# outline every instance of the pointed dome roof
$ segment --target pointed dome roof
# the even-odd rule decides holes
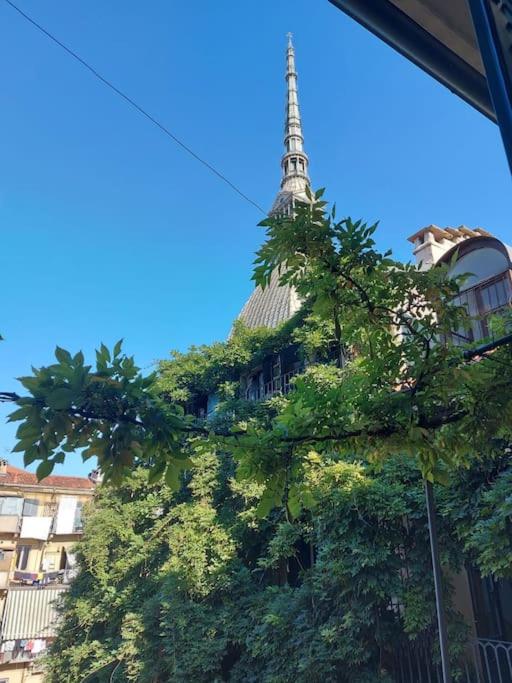
[[[306,189],[310,184],[308,172],[309,160],[303,148],[303,137],[297,90],[297,75],[295,67],[295,53],[290,34],[288,34],[288,42],[286,58],[286,72],[287,92],[284,137],[285,150],[281,162],[283,174],[280,190],[277,195],[269,215],[286,215],[292,213],[295,199],[306,201]],[[273,328],[288,320],[300,309],[301,301],[292,287],[279,285],[279,274],[275,270],[271,276],[269,285],[263,290],[260,286],[256,287],[241,311],[239,317],[249,328],[266,327]]]
[[[249,328],[265,327],[274,328],[286,321],[300,309],[301,303],[294,289],[288,285],[279,286],[279,275],[275,269],[272,273],[269,285],[263,290],[260,286],[256,287],[242,309],[239,317]]]

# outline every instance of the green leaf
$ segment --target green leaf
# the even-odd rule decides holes
[[[110,362],[111,358],[109,349],[107,348],[105,344],[102,343],[100,346],[100,355],[102,360],[106,362]]]
[[[72,362],[72,358],[70,353],[66,350],[58,346],[57,345],[55,352],[55,356],[58,361],[63,364],[69,364]]]
[[[179,489],[180,485],[179,472],[178,468],[177,468],[172,465],[168,465],[165,474],[165,482],[171,489],[175,491]]]
[[[44,460],[38,465],[36,472],[37,479],[40,481],[46,477],[50,475],[54,467],[54,463],[48,460]]]
[[[115,345],[113,349],[113,356],[116,357],[120,354],[122,347],[123,339],[121,338]]]
[[[84,361],[84,355],[82,351],[79,351],[73,358],[73,363],[76,365],[83,365]]]
[[[33,446],[36,439],[34,438],[28,438],[20,440],[14,447],[13,446],[12,452],[25,452],[25,451]]]
[[[26,467],[28,466],[36,460],[38,459],[38,455],[37,448],[33,447],[29,449],[28,449],[24,452],[23,459],[24,464]]]
[[[148,484],[153,485],[156,481],[160,480],[165,470],[165,462],[158,462],[155,466],[151,468],[148,477]]]
[[[293,519],[296,519],[299,515],[302,509],[302,505],[301,502],[297,496],[290,496],[288,500],[287,506],[290,514]]]
[[[272,492],[266,491],[263,495],[256,509],[256,516],[259,518],[265,518],[273,508],[275,504],[274,496]]]
[[[61,387],[63,388],[56,389],[49,394],[46,399],[46,402],[49,407],[56,410],[62,410],[66,409],[70,407],[73,401],[74,395],[71,389],[66,387]]]
[[[30,410],[28,407],[23,407],[18,409],[12,413],[9,414],[7,421],[9,422],[13,422],[25,419],[27,417]]]

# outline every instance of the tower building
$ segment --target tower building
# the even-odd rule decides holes
[[[284,152],[281,160],[282,178],[279,191],[270,211],[270,215],[281,215],[290,213],[296,200],[306,200],[306,188],[310,187],[309,170],[309,159],[304,150],[304,141],[298,97],[297,74],[295,63],[295,51],[292,41],[292,35],[288,33],[288,41],[286,55],[286,94],[284,140]],[[293,287],[279,285],[279,274],[274,270],[269,284],[264,290],[259,286],[255,288],[238,317],[250,328],[266,327],[273,328],[289,319],[300,307],[300,301]]]

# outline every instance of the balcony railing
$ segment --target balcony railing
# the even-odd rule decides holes
[[[468,644],[465,655],[459,663],[457,680],[461,683],[512,683],[512,642],[480,638]],[[399,683],[442,683],[442,675],[440,665],[433,663],[430,650],[422,647],[409,646],[394,652],[394,679]]]
[[[301,372],[302,372],[302,369],[296,369],[280,375],[273,378],[269,381],[264,383],[257,383],[253,381],[246,389],[246,400],[251,400],[255,401],[268,399],[277,395],[286,395],[293,388],[292,378]]]
[[[457,345],[480,340],[492,335],[489,325],[490,318],[510,309],[512,304],[512,287],[511,270],[502,273],[463,291],[454,299],[454,304],[464,307],[471,319],[471,325],[469,330],[463,330],[455,331],[452,335],[452,342]]]
[[[295,370],[281,375],[264,384],[264,398],[269,398],[276,395],[286,395],[292,389],[292,378],[299,372]]]
[[[13,583],[19,585],[32,586],[36,585],[45,586],[56,584],[68,585],[77,574],[77,569],[61,569],[63,570],[58,570],[42,572],[26,572],[28,571],[15,570],[12,577]]]

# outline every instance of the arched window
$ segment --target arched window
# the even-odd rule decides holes
[[[500,274],[509,269],[509,264],[505,255],[497,249],[492,247],[487,246],[471,250],[467,253],[463,254],[449,271],[449,276],[454,277],[464,274],[469,274],[461,289],[465,289],[472,287],[478,283]]]

